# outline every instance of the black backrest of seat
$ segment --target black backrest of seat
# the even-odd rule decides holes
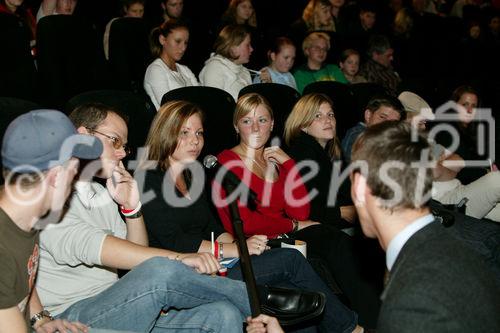
[[[224,90],[212,87],[195,86],[185,87],[172,90],[166,93],[162,99],[162,105],[170,101],[181,100],[188,101],[197,105],[203,110],[205,117],[204,121],[205,139],[205,145],[201,156],[208,154],[216,155],[223,150],[233,147],[238,143],[232,121],[235,104],[233,97]]]
[[[51,15],[41,19],[38,24],[37,37],[39,78],[40,78],[39,87],[41,95],[41,100],[44,104],[55,107],[62,107],[67,100],[73,96],[86,91],[105,88],[109,86],[109,75],[104,57],[102,39],[98,37],[95,27],[83,18],[71,15]]]
[[[319,93],[324,94],[331,98],[337,123],[337,137],[342,138],[347,130],[359,121],[354,111],[355,109],[355,103],[352,92],[349,85],[333,81],[318,81],[310,84],[304,88],[303,95],[306,95],[312,93]]]
[[[0,132],[2,136],[2,141],[6,130],[9,124],[16,118],[20,115],[39,108],[37,104],[33,102],[11,97],[0,97]],[[1,171],[0,174],[0,184],[3,184],[3,177]],[[0,170],[2,169],[2,164],[0,158]]]
[[[148,41],[149,32],[143,19],[130,17],[125,17],[114,20],[110,27],[109,44],[109,63],[117,88],[135,91],[142,91],[142,85],[146,68],[152,59]]]
[[[132,160],[136,158],[137,148],[144,146],[149,129],[156,112],[154,107],[148,99],[142,96],[128,91],[116,90],[97,90],[82,93],[71,98],[67,103],[65,109],[68,114],[75,108],[83,104],[95,102],[101,103],[108,105],[117,109],[124,114],[128,116],[128,144],[133,150],[133,154],[125,160]]]
[[[0,13],[0,44],[2,47],[0,54],[0,63],[2,66],[0,76],[0,96],[14,97],[31,100],[34,100],[35,94],[36,71],[34,61],[31,55],[30,41],[31,37],[30,28],[24,24],[22,20],[13,15],[4,13]]]
[[[378,96],[382,95],[387,94],[386,90],[381,85],[374,83],[358,83],[350,85],[350,87],[353,94],[356,105],[356,110],[359,121],[364,121],[364,111],[368,103],[374,96]]]
[[[294,89],[286,85],[274,83],[259,83],[257,84],[253,84],[243,88],[239,93],[239,97],[249,93],[256,93],[264,97],[270,104],[273,111],[274,119],[274,126],[273,135],[279,137],[280,139],[283,137],[284,125],[287,117],[300,97],[300,94]]]

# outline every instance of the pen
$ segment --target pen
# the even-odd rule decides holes
[[[211,232],[211,252],[215,257],[215,251],[214,253],[215,248],[214,245],[214,232]]]

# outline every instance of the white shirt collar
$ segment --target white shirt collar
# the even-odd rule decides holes
[[[391,241],[388,246],[386,254],[386,264],[389,271],[390,271],[396,260],[401,250],[405,244],[414,234],[427,225],[435,220],[435,218],[432,214],[428,214],[416,220],[410,224],[397,234]]]

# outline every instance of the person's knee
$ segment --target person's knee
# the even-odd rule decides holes
[[[211,319],[221,324],[220,331],[222,332],[226,332],[228,328],[232,328],[236,332],[235,328],[242,328],[243,317],[241,313],[235,306],[228,302],[216,302],[211,304],[211,307],[213,307],[213,312],[214,317]]]
[[[154,257],[145,261],[135,268],[134,270],[139,270],[141,271],[150,278],[160,277],[163,280],[167,281],[171,278],[178,278],[179,274],[179,270],[185,268],[183,264],[177,261],[171,260],[167,258],[163,257]]]
[[[273,250],[273,255],[281,261],[304,261],[306,260],[303,256],[298,250],[291,248],[281,248],[279,249]]]
[[[286,271],[291,271],[291,267],[301,266],[308,264],[307,259],[302,255],[300,251],[292,248],[281,248],[279,249],[273,250],[272,255],[277,267],[279,266],[283,267]]]

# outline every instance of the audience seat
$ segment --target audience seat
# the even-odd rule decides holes
[[[239,97],[249,93],[256,93],[262,96],[270,103],[274,117],[274,123],[273,136],[277,137],[281,139],[283,136],[285,121],[295,104],[300,99],[300,94],[294,89],[286,85],[274,83],[260,83],[256,84],[253,84],[243,88],[239,93]]]
[[[109,44],[109,63],[114,82],[115,88],[130,90],[136,92],[142,92],[144,76],[147,67],[152,60],[152,56],[150,50],[148,41],[149,35],[146,25],[143,19],[130,17],[124,17],[114,20],[110,27]]]
[[[203,110],[205,118],[204,121],[205,145],[200,158],[202,158],[207,154],[215,155],[223,150],[235,146],[238,142],[237,137],[232,122],[233,113],[235,108],[235,103],[233,98],[230,94],[223,90],[218,88],[201,86],[191,86],[175,89],[170,91],[165,94],[162,99],[162,105],[170,101],[183,100],[196,104]]]
[[[353,95],[355,106],[353,113],[355,112],[356,114],[357,121],[361,121],[364,120],[364,112],[366,107],[368,103],[374,96],[387,94],[385,88],[380,85],[376,83],[357,83],[355,84],[349,85]]]
[[[77,94],[94,89],[103,89],[109,87],[109,75],[105,61],[102,42],[94,26],[81,17],[69,15],[51,15],[41,19],[38,24],[37,37],[39,81],[39,89],[42,103],[51,107],[62,107],[67,100]]]
[[[30,100],[35,100],[35,95],[36,73],[35,64],[31,52],[30,44],[31,34],[30,28],[24,24],[22,20],[13,15],[4,13],[0,13],[0,45],[2,45],[2,49],[0,53],[0,64],[2,64],[2,69],[0,77],[0,95],[20,98]]]
[[[96,90],[82,93],[71,98],[67,103],[65,109],[68,114],[75,108],[83,104],[96,102],[111,106],[117,109],[128,117],[128,144],[132,149],[132,154],[126,158],[124,162],[126,166],[131,167],[126,164],[126,161],[133,160],[137,157],[137,149],[144,146],[149,129],[156,112],[154,107],[150,101],[146,98],[128,91],[114,90]]]
[[[306,95],[312,93],[321,93],[326,95],[331,98],[336,119],[337,137],[342,138],[348,129],[356,124],[359,120],[357,113],[355,112],[356,106],[350,86],[345,84],[334,81],[319,81],[309,84],[304,88],[303,95]]]
[[[9,124],[16,118],[20,115],[39,108],[37,104],[33,102],[12,97],[0,97],[0,131],[2,138]],[[3,184],[4,181],[2,173],[0,172],[0,184]],[[0,158],[0,170],[2,169],[2,164]]]

